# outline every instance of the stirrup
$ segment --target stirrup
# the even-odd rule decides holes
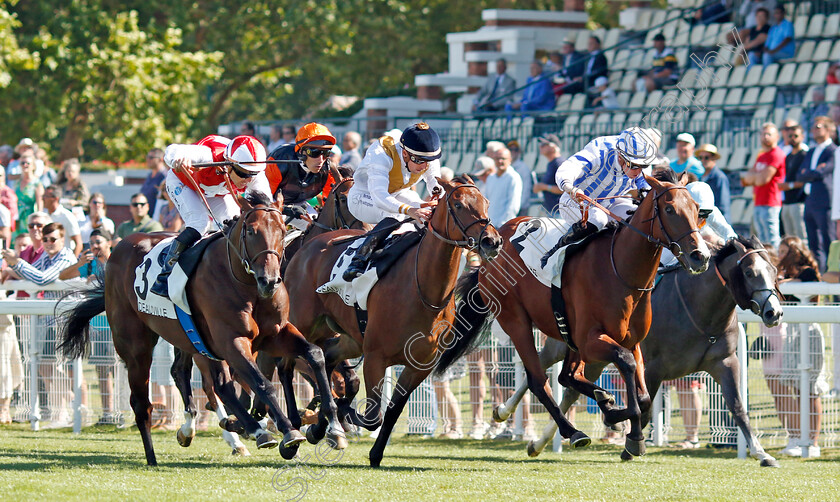
[[[365,257],[361,257],[355,256],[344,272],[342,277],[346,282],[350,282],[356,278],[364,273],[367,267],[370,258]]]

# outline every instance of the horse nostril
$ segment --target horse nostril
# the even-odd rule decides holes
[[[707,263],[709,259],[709,256],[699,250],[696,250],[689,254],[693,261],[694,260],[701,263]]]

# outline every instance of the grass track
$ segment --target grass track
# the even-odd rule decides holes
[[[306,500],[485,500],[497,498],[516,500],[554,499],[559,500],[838,500],[840,492],[840,450],[825,450],[819,459],[781,459],[782,469],[760,468],[755,460],[737,460],[734,452],[702,449],[689,452],[651,447],[646,457],[626,463],[619,462],[619,447],[594,445],[584,450],[554,454],[549,452],[534,460],[526,456],[523,443],[460,440],[456,441],[396,438],[386,450],[381,470],[367,468],[367,453],[373,442],[367,438],[352,444],[336,462],[323,466],[313,446],[304,443],[300,455],[310,455],[303,468],[282,460],[276,450],[257,451],[249,441],[253,457],[233,458],[216,432],[200,433],[189,449],[178,446],[172,432],[153,434],[160,467],[146,468],[139,436],[135,430],[89,429],[77,436],[66,430],[29,431],[23,424],[0,428],[0,492],[4,501],[31,500],[284,500],[305,484],[290,487],[297,477],[305,480]],[[327,461],[335,453],[324,451],[320,458]],[[273,478],[276,487],[289,487],[280,493],[272,486]]]

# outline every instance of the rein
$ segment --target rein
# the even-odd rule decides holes
[[[461,188],[473,188],[479,190],[475,185],[469,184],[464,184],[456,187],[447,194],[444,201],[448,214],[454,222],[457,227],[465,238],[464,240],[454,240],[446,237],[435,230],[431,223],[432,217],[428,220],[426,226],[430,231],[433,236],[447,244],[472,250],[478,245],[487,229],[491,224],[489,218],[481,218],[465,226],[460,220],[452,208],[450,202],[451,195]],[[423,294],[420,284],[419,277],[419,261],[420,249],[427,234],[424,234],[418,246],[415,258],[414,270],[415,282],[417,293],[425,308],[437,313],[448,305],[455,291],[455,285],[445,296],[440,306],[436,305],[428,301]],[[475,238],[467,236],[467,231],[474,225],[483,223],[484,225],[477,240]],[[445,233],[449,236],[449,222],[450,218],[446,219]]]

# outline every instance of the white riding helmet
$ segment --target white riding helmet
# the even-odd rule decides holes
[[[636,165],[640,165],[645,167],[653,165],[656,161],[658,151],[653,138],[640,127],[633,126],[620,133],[615,149],[627,162]]]
[[[700,211],[712,211],[715,207],[715,197],[711,188],[706,182],[695,182],[689,183],[686,187],[693,199],[698,203]]]
[[[234,163],[234,167],[239,170],[253,175],[263,172],[266,168],[265,160],[267,155],[265,148],[260,141],[251,136],[237,136],[226,146],[224,156],[226,160]]]

